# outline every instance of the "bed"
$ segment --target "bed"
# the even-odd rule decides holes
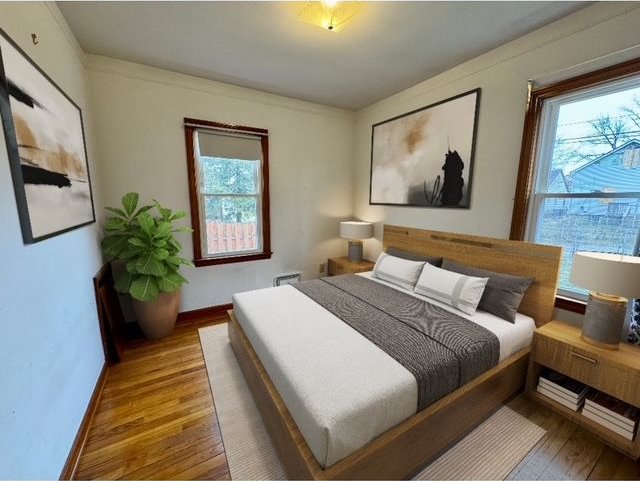
[[[479,374],[474,374],[461,386],[417,411],[416,402],[419,396],[415,377],[400,364],[310,297],[291,286],[253,291],[236,295],[229,328],[231,344],[273,441],[291,478],[303,479],[386,479],[407,477],[480,422],[502,403],[521,389],[524,383],[529,346],[534,328],[551,320],[561,251],[556,247],[391,226],[384,226],[383,248],[395,247],[406,251],[443,257],[478,267],[536,278],[524,297],[514,325],[481,311],[465,318],[491,332],[499,341],[499,358],[494,366]],[[371,279],[366,273],[348,281],[364,284],[375,302],[375,284],[385,282]],[[389,284],[385,289],[402,289]]]

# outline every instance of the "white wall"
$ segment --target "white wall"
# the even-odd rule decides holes
[[[352,113],[220,83],[108,58],[89,56],[88,65],[97,135],[97,150],[100,158],[99,173],[102,182],[105,205],[116,205],[124,193],[137,190],[146,202],[154,198],[174,209],[189,211],[189,204],[183,118],[188,117],[265,128],[270,132],[270,178],[272,259],[183,270],[190,282],[183,289],[182,311],[229,303],[233,293],[271,285],[274,274],[297,270],[302,271],[304,278],[317,277],[320,263],[325,263],[328,256],[345,255],[346,243],[338,239],[338,222],[352,214]],[[180,236],[186,257],[192,257],[191,234]]]
[[[531,79],[538,84],[545,84],[640,56],[640,8],[634,3],[604,3],[587,8],[458,66],[357,112],[354,134],[355,184],[355,217],[376,222],[376,240],[365,241],[365,255],[374,260],[381,249],[382,224],[392,224],[505,238],[509,236],[520,152],[527,92],[527,81]],[[369,205],[369,178],[372,124],[478,87],[482,88],[481,97],[470,210],[375,206]],[[579,322],[580,317],[563,311],[556,311],[556,317],[572,322]]]
[[[380,239],[382,222],[503,237],[508,237],[521,139],[527,79],[549,82],[638,55],[640,9],[631,3],[598,4],[508,44],[362,110],[355,115],[348,112],[111,59],[89,56],[83,69],[83,55],[54,4],[37,3],[0,3],[0,25],[83,109],[97,212],[101,218],[101,205],[115,205],[125,191],[139,191],[147,201],[153,197],[173,208],[189,210],[184,139],[181,122],[185,116],[263,127],[270,130],[271,207],[273,259],[263,261],[199,268],[184,272],[191,282],[184,290],[182,311],[229,302],[233,292],[271,285],[273,274],[300,269],[307,278],[318,275],[318,265],[333,255],[342,255],[347,247],[338,237],[338,221],[352,215],[377,222],[376,236]],[[101,263],[99,247],[100,232],[96,224],[27,247],[22,243],[4,139],[0,148],[0,250],[2,257],[0,317],[0,478],[55,478],[60,473],[103,362],[91,280]],[[373,123],[476,87],[482,87],[482,93],[471,209],[467,211],[368,206],[370,130]],[[374,258],[380,247],[376,240],[366,242],[367,256]],[[181,237],[187,257],[192,255],[189,236]],[[35,47],[29,39],[32,32],[37,33],[41,42]],[[93,132],[97,132],[94,150]]]
[[[637,26],[640,21],[640,9],[637,4],[604,2],[585,9],[507,44],[361,110],[357,115],[354,134],[355,182],[355,216],[377,222],[376,237],[381,240],[380,224],[385,223],[505,238],[509,236],[522,135],[528,80],[547,82],[551,79],[565,78],[639,55],[640,33]],[[470,210],[374,206],[368,205],[371,134],[372,124],[478,87],[482,88]],[[380,248],[380,242],[368,241],[366,254],[374,259]],[[624,50],[616,55],[609,55]]]
[[[2,257],[0,287],[0,479],[53,479],[59,476],[86,408],[104,360],[100,338],[92,285],[92,279],[101,264],[98,242],[98,230],[95,224],[31,245],[23,245],[3,133],[0,134],[0,250]],[[94,193],[97,187],[86,76],[77,47],[54,4],[26,3],[0,3],[0,25],[56,82],[83,110]],[[35,47],[31,41],[31,32],[37,33],[40,43]]]

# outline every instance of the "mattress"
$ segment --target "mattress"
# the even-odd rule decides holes
[[[324,469],[350,454],[384,432],[415,414],[417,403],[417,384],[412,374],[395,360],[341,320],[292,286],[281,286],[236,294],[233,299],[235,315],[314,455]],[[495,334],[500,343],[500,361],[530,344],[536,326],[530,317],[518,314],[513,325],[487,312],[479,311],[470,316],[436,301],[411,293],[416,297],[438,305],[483,326]],[[399,290],[403,289],[371,277],[371,273],[360,274]]]

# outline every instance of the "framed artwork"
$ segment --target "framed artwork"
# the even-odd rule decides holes
[[[94,222],[95,217],[81,110],[15,43],[0,29],[0,110],[24,243],[34,243]]]
[[[480,88],[476,89],[373,125],[372,132],[370,183],[370,205],[387,205],[449,208],[469,208],[480,96]]]

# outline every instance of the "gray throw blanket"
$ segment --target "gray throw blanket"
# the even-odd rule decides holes
[[[400,363],[416,377],[418,388],[418,410],[421,410],[450,393],[498,363],[500,347],[498,338],[487,329],[451,312],[379,283],[358,275],[344,275],[308,281],[293,285],[299,290],[359,332]]]

